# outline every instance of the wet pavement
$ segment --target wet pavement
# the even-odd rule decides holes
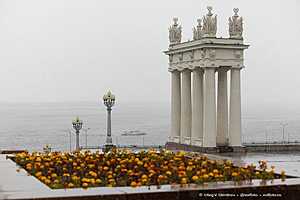
[[[106,187],[91,188],[85,189],[80,188],[72,189],[51,189],[32,176],[28,176],[26,171],[22,169],[18,172],[19,167],[10,159],[6,159],[6,155],[0,155],[0,199],[39,199],[48,198],[61,199],[69,197],[69,198],[84,199],[98,197],[96,198],[102,197],[105,199],[110,199],[108,197],[118,196],[124,198],[129,195],[142,195],[160,194],[177,195],[182,192],[188,192],[215,191],[227,189],[234,189],[253,188],[265,186],[281,186],[285,188],[288,186],[296,186],[300,188],[300,178],[286,179],[284,182],[279,179],[266,181],[256,180],[245,182],[238,184],[231,181],[226,182],[210,183],[199,185],[192,184],[187,186],[173,185],[164,185],[159,187],[155,186],[134,188],[130,187],[116,187],[112,188]],[[224,157],[215,156],[216,159],[221,159]]]
[[[254,152],[256,153],[235,154],[226,153],[228,154],[222,154],[222,156],[226,156],[227,158],[232,160],[237,164],[239,163],[243,165],[246,164],[250,164],[252,163],[257,165],[258,167],[258,162],[259,160],[263,160],[267,161],[269,167],[270,166],[275,166],[275,172],[280,173],[283,169],[288,175],[300,177],[300,153],[298,152],[294,152],[272,153],[266,153]]]

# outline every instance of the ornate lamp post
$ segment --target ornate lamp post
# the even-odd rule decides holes
[[[108,93],[103,96],[104,105],[107,107],[107,135],[106,140],[105,147],[104,151],[109,151],[114,145],[112,144],[111,129],[111,113],[112,107],[115,103],[115,96],[110,92],[112,91],[108,91]]]
[[[280,123],[280,124],[282,127],[282,138],[284,144],[285,142],[285,127],[288,126],[288,123]]]
[[[44,153],[50,153],[52,148],[51,147],[49,144],[46,144],[44,148],[43,146],[43,149]]]
[[[82,130],[86,131],[85,132],[85,147],[87,150],[87,136],[88,138],[87,133],[89,129],[90,131],[90,128],[87,128]]]
[[[74,130],[75,128],[76,134],[76,150],[80,150],[79,139],[79,135],[80,131],[82,128],[83,124],[82,120],[78,119],[80,118],[78,116],[75,120],[74,119],[72,123]]]

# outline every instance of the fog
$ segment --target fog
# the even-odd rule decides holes
[[[250,44],[250,48],[245,52],[245,68],[242,73],[242,101],[244,110],[250,111],[254,109],[260,110],[269,109],[287,110],[294,111],[298,109],[300,114],[300,81],[299,77],[300,67],[299,54],[300,38],[300,28],[299,24],[300,14],[300,2],[295,0],[283,1],[277,0],[261,1],[257,0],[247,1],[194,0],[184,1],[177,0],[151,1],[132,0],[128,1],[70,0],[0,0],[0,102],[44,102],[99,101],[105,91],[111,89],[116,95],[118,101],[125,102],[161,102],[168,103],[170,98],[170,76],[167,70],[168,66],[168,57],[162,53],[168,48],[168,28],[171,24],[173,16],[177,16],[183,27],[183,41],[187,40],[192,38],[192,27],[196,25],[196,20],[207,13],[206,7],[210,4],[214,8],[213,12],[218,15],[218,37],[228,37],[228,17],[233,15],[232,9],[237,6],[240,10],[239,14],[244,17],[244,38],[246,44]]]

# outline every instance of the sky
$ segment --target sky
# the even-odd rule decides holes
[[[298,58],[300,54],[300,27],[299,23],[300,15],[300,3],[296,0],[253,0],[249,1],[235,0],[190,0],[186,1],[178,0],[153,0],[149,1],[135,0],[126,1],[72,0],[0,0],[0,102],[41,102],[100,101],[104,93],[110,88],[120,102],[170,102],[170,75],[168,71],[168,57],[162,53],[168,48],[168,28],[172,22],[172,18],[176,16],[183,28],[183,42],[192,38],[192,27],[197,24],[197,20],[207,13],[206,6],[213,6],[213,11],[218,17],[218,26],[217,37],[228,37],[228,17],[233,15],[232,9],[236,7],[240,9],[239,13],[244,19],[244,41],[251,46],[245,53],[245,68],[242,73],[242,104],[248,108],[262,108],[266,106],[281,109],[296,107],[300,107],[300,62]]]

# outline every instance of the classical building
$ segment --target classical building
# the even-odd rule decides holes
[[[178,19],[174,17],[174,23],[169,29],[169,39],[170,43],[169,48],[165,53],[169,58],[169,71],[171,74],[171,130],[169,142],[206,147],[229,146],[241,146],[241,100],[240,75],[241,71],[244,66],[244,52],[242,52],[250,46],[243,43],[243,18],[238,16],[238,9],[234,8],[234,15],[229,18],[229,38],[220,38],[216,37],[217,31],[217,16],[212,13],[212,7],[208,7],[208,13],[201,19],[197,19],[197,25],[193,30],[193,40],[184,42],[181,42],[182,28],[178,23]]]

